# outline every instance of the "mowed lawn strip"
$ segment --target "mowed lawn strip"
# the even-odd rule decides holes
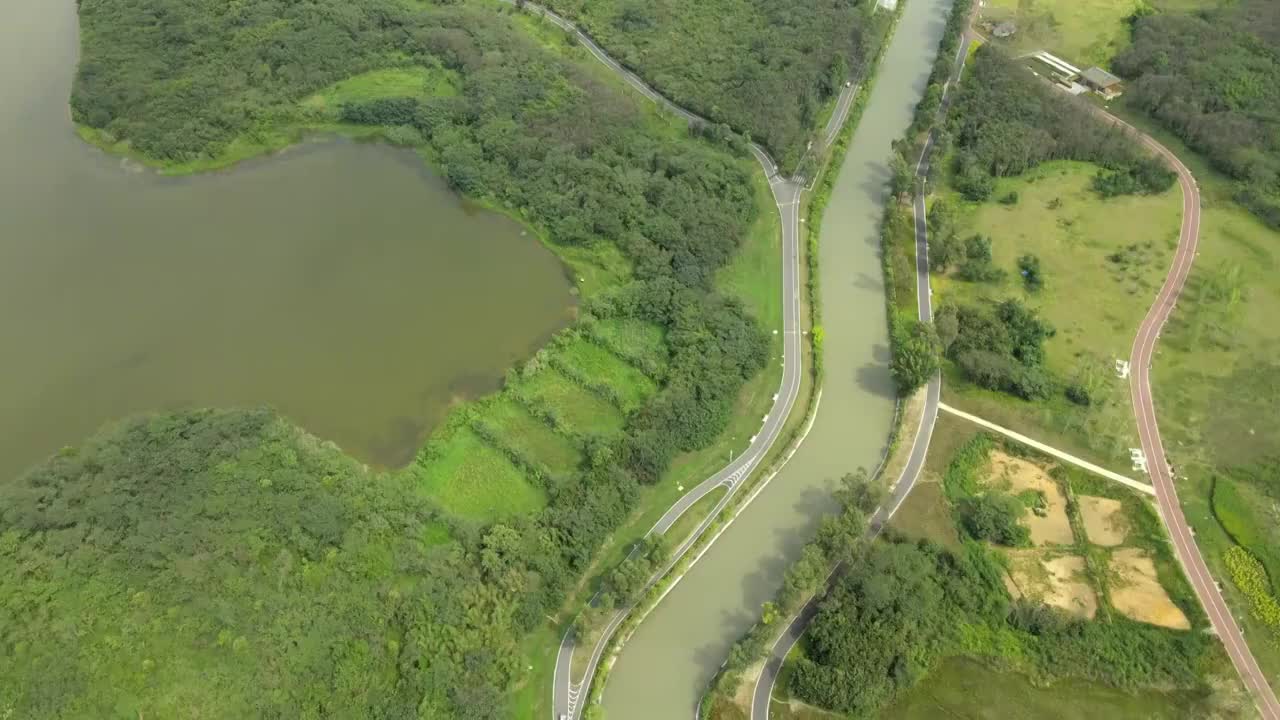
[[[665,339],[665,330],[660,326],[643,320],[630,318],[613,318],[597,322],[594,327],[604,344],[611,350],[627,359],[640,359],[651,364],[657,368],[665,368],[669,359],[669,353]]]
[[[528,454],[556,474],[567,474],[578,467],[582,459],[582,454],[569,439],[559,435],[543,421],[532,416],[522,405],[505,395],[500,395],[486,405],[481,416],[482,421],[489,423],[502,434],[505,441],[518,450]]]
[[[622,429],[625,419],[623,414],[606,400],[577,385],[574,381],[556,369],[547,367],[520,381],[520,390],[547,407],[580,434],[612,435]]]
[[[490,446],[467,427],[459,427],[451,430],[447,436],[433,442],[425,464],[416,464],[410,468],[419,478],[419,492],[429,497],[445,511],[463,520],[485,523],[509,517],[531,513],[546,506],[545,494],[527,479],[524,473],[499,451]]]
[[[724,293],[742,300],[752,314],[768,332],[783,330],[783,311],[781,285],[781,238],[780,219],[772,192],[758,171],[753,174],[753,189],[761,216],[753,226],[751,234],[731,263],[717,272],[716,285]]]
[[[450,70],[417,66],[418,67],[393,68],[370,71],[338,82],[303,100],[303,108],[337,111],[343,102],[362,102],[378,99],[399,97],[454,96],[458,94],[457,73]]]
[[[596,381],[605,383],[617,393],[625,412],[629,413],[639,408],[657,389],[657,385],[639,370],[598,345],[585,339],[578,339],[557,350],[557,355],[568,365]]]

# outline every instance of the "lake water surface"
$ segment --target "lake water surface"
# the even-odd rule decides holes
[[[78,48],[75,5],[71,0],[9,0],[0,16],[0,420],[0,481],[7,480],[63,445],[78,443],[104,422],[138,411],[197,406],[273,405],[313,433],[376,465],[406,462],[451,401],[495,389],[504,371],[568,321],[574,305],[568,278],[558,260],[514,221],[463,202],[410,151],[346,142],[316,142],[221,173],[185,179],[161,178],[83,144],[75,135],[66,106]]]

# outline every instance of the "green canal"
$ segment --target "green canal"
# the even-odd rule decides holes
[[[836,478],[859,467],[874,468],[883,454],[894,412],[894,390],[888,370],[889,353],[878,228],[886,198],[890,144],[909,126],[914,106],[923,92],[950,6],[948,0],[908,0],[896,31],[882,59],[871,95],[839,173],[820,233],[821,302],[825,328],[823,396],[814,426],[797,454],[644,621],[624,647],[607,680],[602,703],[608,720],[640,720],[689,718],[708,683],[734,643],[759,616],[761,605],[776,593],[786,569],[813,534],[822,515],[834,509],[831,494]]]

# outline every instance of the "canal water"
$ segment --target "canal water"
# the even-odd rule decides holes
[[[514,221],[463,202],[410,151],[346,142],[316,142],[221,173],[185,179],[161,178],[83,144],[74,134],[67,103],[79,48],[73,0],[9,0],[0,23],[0,379],[0,481],[7,480],[62,446],[81,441],[103,422],[140,411],[197,406],[273,405],[312,432],[374,465],[393,466],[407,461],[450,402],[496,388],[504,371],[571,318],[570,281],[557,259]]]
[[[608,679],[602,702],[608,720],[676,720],[693,716],[695,706],[733,643],[759,618],[762,604],[774,596],[787,569],[813,534],[822,515],[833,510],[832,489],[837,478],[860,467],[875,468],[884,451],[894,412],[894,389],[888,370],[889,353],[878,227],[886,200],[891,144],[909,126],[914,106],[923,93],[949,8],[949,0],[909,0],[879,68],[878,77],[839,174],[820,232],[821,298],[825,332],[824,349],[825,377],[821,405],[811,432],[795,456],[645,620],[624,647]]]

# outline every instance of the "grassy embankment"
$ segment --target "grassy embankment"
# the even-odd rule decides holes
[[[1276,474],[1268,460],[1280,445],[1280,424],[1271,420],[1280,397],[1280,379],[1273,360],[1280,345],[1280,327],[1273,321],[1280,309],[1280,287],[1274,281],[1274,269],[1280,257],[1280,236],[1234,201],[1235,182],[1211,167],[1205,159],[1121,98],[1108,109],[1164,144],[1192,171],[1200,189],[1202,210],[1198,254],[1184,293],[1161,337],[1151,376],[1164,444],[1178,476],[1180,501],[1212,573],[1223,580],[1231,577],[1225,558],[1233,546],[1242,546],[1261,561],[1269,577],[1272,597],[1280,597],[1280,509],[1260,487]],[[1127,358],[1133,335],[1167,269],[1180,218],[1181,200],[1176,189],[1166,203],[1111,216],[1083,237],[1093,240],[1112,238],[1120,240],[1121,263],[1073,252],[1057,274],[1069,283],[1065,296],[1041,308],[1059,326],[1085,328],[1099,351],[1112,346],[1117,357]],[[1082,412],[1060,399],[1034,406],[990,393],[969,392],[947,398],[994,420],[1044,433],[1043,439],[1120,467],[1128,447],[1137,447],[1125,382],[1111,379],[1105,406]],[[1222,586],[1266,674],[1280,678],[1280,629],[1270,628],[1252,611],[1254,603],[1231,581]],[[974,224],[1015,213],[1000,231],[1038,247],[1045,231],[1065,237],[1053,224],[1062,222],[1071,204],[1027,218],[992,201],[976,212]],[[1042,46],[1072,61],[1105,62],[1108,58],[1075,56],[1077,43],[1047,38]],[[1217,6],[1207,0],[1166,0],[1152,4],[1164,12],[1185,12]],[[1050,341],[1050,364],[1071,364],[1075,354],[1057,338]],[[1108,14],[1099,34],[1127,38],[1123,17]],[[1041,3],[1051,14],[1074,13],[1075,3]],[[1084,203],[1075,217],[1094,215],[1099,203]],[[1134,284],[1143,292],[1116,292]],[[1055,273],[1049,270],[1046,278],[1051,292]],[[1118,276],[1119,284],[1104,282],[1108,275]],[[1126,333],[1119,320],[1130,319]],[[1000,258],[1000,242],[992,248]]]

